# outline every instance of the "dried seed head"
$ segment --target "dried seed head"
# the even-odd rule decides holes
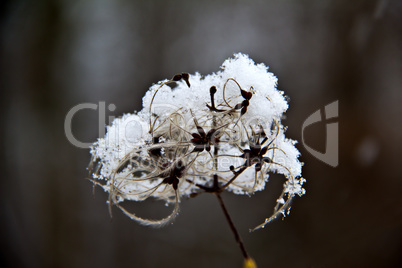
[[[181,197],[191,197],[203,192],[220,192],[225,190],[237,194],[248,194],[265,189],[269,172],[283,173],[285,180],[284,189],[274,210],[274,214],[257,228],[261,228],[270,221],[288,210],[292,196],[304,194],[303,184],[305,180],[300,178],[302,164],[298,160],[299,153],[295,146],[295,142],[285,137],[284,128],[281,124],[281,117],[288,107],[284,94],[276,89],[276,77],[262,64],[257,65],[244,54],[236,54],[234,58],[228,59],[223,63],[221,71],[202,77],[198,74],[192,75],[185,73],[177,74],[170,80],[166,80],[152,86],[143,99],[143,108],[139,113],[129,114],[114,120],[105,137],[98,140],[91,149],[92,162],[99,164],[97,169],[92,170],[92,181],[103,187],[109,194],[109,205],[115,205],[131,218],[143,224],[158,226],[172,221],[178,212],[178,205]],[[171,215],[158,221],[145,220],[129,212],[123,207],[123,201],[141,201],[151,197],[176,204]],[[172,90],[167,84],[172,81],[183,80],[186,84],[180,83]],[[247,91],[242,88],[251,89]]]

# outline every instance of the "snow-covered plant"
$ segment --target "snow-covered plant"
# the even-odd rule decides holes
[[[292,198],[296,195],[303,195],[305,191],[302,187],[304,180],[301,176],[302,163],[298,161],[299,152],[295,147],[296,142],[285,137],[285,129],[281,122],[281,117],[288,107],[287,101],[282,92],[276,89],[277,79],[264,64],[256,64],[246,55],[238,53],[224,62],[218,72],[208,75],[182,73],[153,85],[143,98],[143,109],[133,114],[127,114],[113,121],[112,125],[108,127],[106,136],[98,140],[91,149],[92,159],[90,169],[93,182],[109,193],[109,208],[115,205],[132,219],[144,225],[161,226],[170,222],[176,217],[179,211],[179,204],[183,197],[193,197],[201,193],[215,193],[221,201],[220,193],[226,191],[241,195],[250,195],[257,191],[263,190],[271,173],[283,174],[285,179],[282,192],[278,198],[273,214],[252,230],[262,228],[269,222],[288,211]],[[169,217],[157,220],[143,218],[124,208],[124,201],[142,201],[148,198],[156,198],[175,205]]]

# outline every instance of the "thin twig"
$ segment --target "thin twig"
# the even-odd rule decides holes
[[[221,196],[219,192],[214,193],[217,197],[219,201],[221,207],[223,211],[227,221],[235,237],[235,239],[239,246],[242,252],[244,258],[246,259],[250,258],[246,250],[242,240],[228,212]]]

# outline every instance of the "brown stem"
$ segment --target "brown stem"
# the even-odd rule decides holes
[[[221,196],[219,192],[214,193],[217,197],[219,201],[221,207],[223,211],[227,221],[235,237],[235,239],[241,250],[244,258],[246,259],[250,258],[245,248],[241,238],[230,216]]]
[[[232,178],[226,183],[221,187],[219,188],[222,190],[226,188],[228,186],[247,168],[246,166],[243,166],[241,169],[236,172],[235,173],[234,177]]]

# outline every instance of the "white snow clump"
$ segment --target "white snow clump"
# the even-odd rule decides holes
[[[93,145],[90,152],[92,156],[90,169],[93,182],[109,193],[109,207],[115,205],[132,219],[146,225],[161,226],[173,220],[179,211],[179,205],[181,197],[192,197],[203,192],[218,192],[227,191],[237,194],[250,194],[264,189],[270,173],[275,172],[283,175],[285,179],[283,193],[279,196],[273,215],[254,229],[261,228],[289,208],[291,199],[296,195],[302,196],[306,191],[301,187],[305,180],[301,175],[302,163],[298,161],[299,152],[295,147],[296,142],[285,137],[285,130],[280,119],[289,106],[282,92],[276,89],[277,79],[264,64],[256,64],[246,55],[239,53],[232,58],[225,60],[218,72],[205,76],[198,73],[192,74],[182,73],[153,85],[143,98],[143,110],[133,114],[126,114],[115,120],[107,129],[107,134]],[[160,220],[151,220],[142,218],[131,213],[122,206],[123,200],[141,201],[151,197],[175,204],[173,211],[169,216]]]

